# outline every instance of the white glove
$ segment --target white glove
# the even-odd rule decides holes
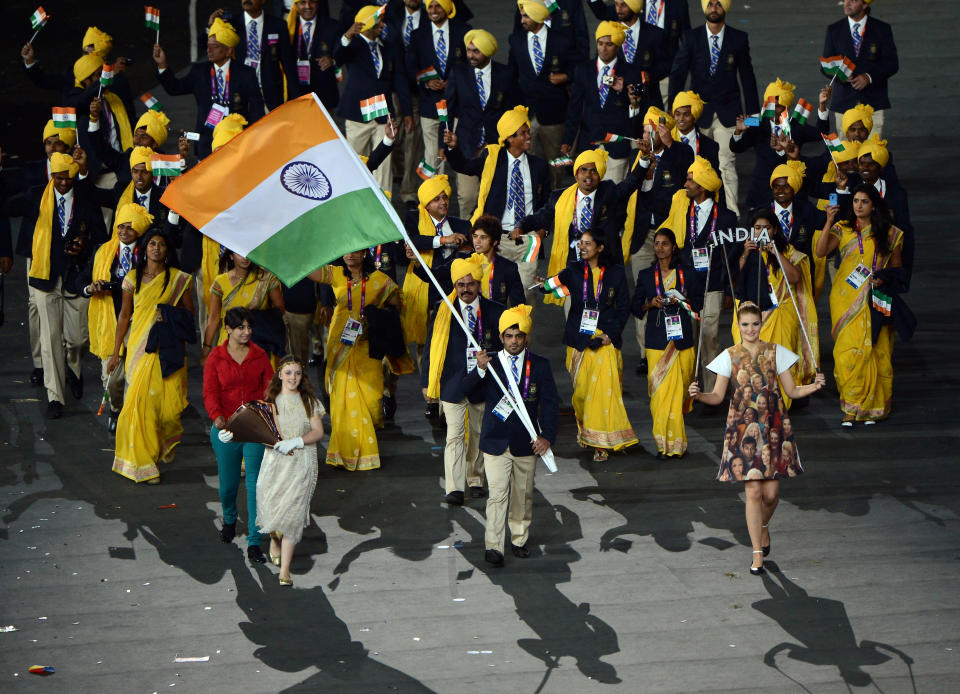
[[[295,437],[297,438],[283,440],[274,445],[274,449],[279,453],[283,455],[289,455],[293,450],[304,448],[304,443],[302,437]]]
[[[219,440],[223,443],[227,443],[232,441],[234,437],[232,432],[226,429],[218,430],[218,436]]]

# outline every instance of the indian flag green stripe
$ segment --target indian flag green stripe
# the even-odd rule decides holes
[[[761,118],[775,118],[776,112],[777,101],[776,97],[770,97],[764,103]]]
[[[569,289],[561,283],[558,276],[554,276],[545,281],[544,286],[545,290],[547,291],[557,298],[563,298],[570,295]]]

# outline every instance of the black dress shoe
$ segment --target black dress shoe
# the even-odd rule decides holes
[[[481,486],[470,486],[470,494],[471,498],[483,498],[487,496],[487,491]]]
[[[111,411],[108,421],[108,432],[112,434],[116,434],[117,425],[117,421],[119,416],[119,412],[115,412]]]
[[[502,567],[504,564],[503,554],[497,550],[487,549],[484,557],[486,562],[495,567]]]
[[[511,550],[514,556],[518,558],[524,559],[530,557],[531,553],[529,549],[526,545],[522,546],[516,546],[511,543]]]
[[[46,418],[51,420],[55,419],[59,419],[62,415],[63,408],[63,404],[57,401],[49,401],[48,406],[46,414]]]
[[[266,563],[266,557],[259,545],[250,545],[247,549],[247,555],[250,562],[261,564]]]
[[[445,495],[444,500],[447,504],[458,506],[462,506],[464,502],[464,492],[460,491],[453,491]]]
[[[70,388],[72,394],[75,399],[82,399],[83,395],[83,380],[82,375],[78,378],[68,367],[66,370],[66,381]]]
[[[382,401],[384,417],[387,420],[393,420],[397,409],[397,403],[395,398],[391,396],[384,396]]]
[[[642,358],[637,362],[636,369],[636,375],[644,377],[648,376],[648,363],[646,358]]]
[[[232,542],[236,534],[236,524],[235,522],[231,524],[224,523],[220,531],[220,538],[222,542],[227,543]]]
[[[30,379],[30,384],[37,386],[42,386],[44,382],[44,372],[42,368],[34,368],[31,374]]]

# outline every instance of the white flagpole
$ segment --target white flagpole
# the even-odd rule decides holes
[[[784,266],[779,252],[773,243],[774,253],[779,264],[791,298],[794,304],[795,310],[797,314],[799,324],[807,346],[810,352],[811,357],[814,361],[815,371],[819,373],[819,367],[816,361],[816,358],[801,315],[800,316],[799,307],[791,285],[789,281],[787,281]]]
[[[694,374],[694,378],[699,384],[700,380],[699,370],[701,359],[701,351],[703,328],[701,323],[698,330],[698,339],[696,355],[696,361]],[[708,256],[708,267],[706,277],[704,299],[709,289],[709,281],[712,268],[712,255],[716,247],[715,245],[710,248]]]

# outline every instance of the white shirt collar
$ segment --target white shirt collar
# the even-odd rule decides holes
[[[615,69],[618,57],[614,57],[610,62],[606,63],[598,57],[596,62],[597,66],[598,73],[602,73],[603,67],[608,66],[611,70]]]
[[[224,75],[229,71],[231,60],[229,57],[221,66],[217,66],[214,62],[214,68],[219,71],[223,71]]]
[[[514,356],[517,358],[517,363],[518,371],[524,368],[527,350],[526,348],[517,355],[510,355],[505,348],[499,352],[500,361],[505,373],[512,378],[512,365]],[[521,379],[525,378],[522,372],[519,375]]]
[[[716,35],[719,39],[719,43],[722,47],[725,31],[725,23]],[[712,44],[714,34],[705,25],[705,30],[708,38],[708,42]]]
[[[522,152],[519,157],[515,157],[508,151],[510,150],[505,149],[508,159],[508,168],[512,168],[514,161],[520,161],[522,165],[526,160],[526,152]]]
[[[428,213],[429,218],[430,217],[431,221],[435,227],[441,224],[445,226],[447,225],[447,221],[445,217],[442,220],[435,218],[432,214]]]
[[[853,30],[855,25],[859,24],[859,32],[862,38],[867,20],[868,15],[865,14],[858,22],[854,20],[848,16],[848,26],[852,36]]]
[[[450,34],[448,30],[449,28],[449,20],[445,20],[442,25],[437,25],[431,22],[432,31],[434,36],[436,36],[437,32],[442,30],[449,39]]]
[[[546,40],[549,28],[546,24],[542,24],[540,28],[537,32],[528,32],[529,37],[536,36],[539,38],[541,42]]]
[[[702,203],[695,203],[692,201],[690,203],[695,205],[699,204],[700,212],[698,213],[702,216],[710,213],[713,208],[714,202],[713,198],[708,196]]]
[[[595,199],[596,189],[589,194],[585,194],[577,187],[577,203],[578,203],[585,198],[590,198],[592,202]]]
[[[133,242],[128,244],[121,242],[120,241],[119,248],[122,250],[128,248],[132,249],[131,250],[135,249],[136,245],[136,241]]]
[[[489,77],[491,73],[492,61],[491,59],[484,68],[474,68],[475,73],[482,73],[485,77]]]
[[[792,215],[792,203],[786,207],[782,207],[778,202],[774,201],[774,205],[775,213],[779,216],[781,212],[785,211]]]
[[[74,190],[72,187],[67,193],[62,195],[55,189],[54,190],[56,200],[58,203],[60,199],[64,199],[68,203],[72,202],[74,195]]]
[[[480,294],[478,294],[474,301],[468,304],[459,299],[457,300],[460,302],[461,310],[465,310],[469,306],[472,310],[475,316],[479,307],[480,301]]]
[[[264,21],[264,14],[262,11],[259,17],[255,18],[251,16],[246,12],[244,12],[244,29],[248,31],[250,22],[252,21],[256,23],[258,28],[258,37],[263,33],[259,30],[262,28]]]

